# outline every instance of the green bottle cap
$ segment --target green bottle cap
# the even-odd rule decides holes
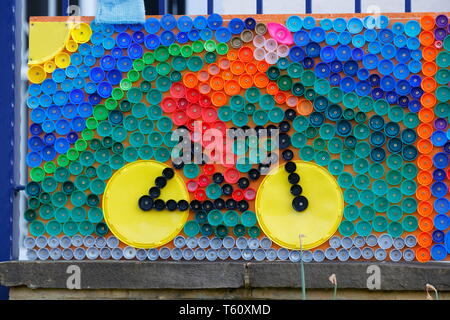
[[[46,204],[42,206],[41,207],[39,211],[39,215],[41,218],[45,220],[49,220],[53,218],[54,216],[54,207],[50,205]]]
[[[339,231],[341,234],[342,235],[346,237],[350,236],[354,234],[355,230],[354,224],[352,222],[345,220],[341,222],[339,226]]]
[[[84,235],[82,236],[87,236],[92,234],[95,230],[95,225],[93,224],[89,221],[83,221],[81,222],[80,222],[79,226],[78,226],[80,234]]]
[[[199,224],[195,221],[191,220],[192,221],[188,221],[184,226],[184,233],[189,237],[194,237],[200,232],[200,228]]]
[[[64,207],[59,207],[61,208],[57,208],[54,214],[56,221],[58,221],[60,223],[65,223],[69,220],[71,216],[70,211],[68,208]]]
[[[158,147],[158,148],[154,150],[154,154],[155,160],[159,161],[160,162],[165,162],[169,160],[171,155],[169,150],[165,147]]]
[[[98,223],[102,221],[103,219],[103,213],[101,209],[97,207],[93,207],[89,209],[88,214],[88,218],[91,223]]]
[[[75,222],[71,220],[63,224],[63,230],[64,234],[68,236],[72,236],[78,233],[78,224]]]
[[[38,220],[34,220],[36,221],[31,222],[30,227],[30,233],[35,237],[43,235],[45,232],[45,226],[43,222]]]
[[[45,177],[45,170],[40,167],[36,167],[30,170],[30,176],[32,181],[41,182]]]
[[[258,238],[261,233],[261,232],[260,228],[256,226],[253,226],[248,229],[248,235],[252,238]]]
[[[50,221],[46,224],[45,229],[48,234],[52,236],[56,236],[60,234],[62,231],[62,227],[60,223],[57,221],[54,220]]]
[[[226,55],[228,53],[229,49],[228,45],[225,43],[219,43],[217,44],[216,45],[216,52],[220,55]]]
[[[49,174],[51,174],[55,172],[56,168],[56,164],[54,162],[50,161],[44,164],[44,171]]]

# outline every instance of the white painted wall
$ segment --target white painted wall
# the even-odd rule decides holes
[[[222,14],[251,14],[256,13],[256,0],[214,0],[214,12]],[[305,0],[263,0],[263,13],[305,13]],[[312,0],[312,13],[350,13],[354,12],[354,0]],[[412,0],[412,11],[417,12],[450,12],[450,0]],[[366,11],[367,7],[371,5],[375,5],[379,6],[382,12],[404,12],[405,4],[405,0],[362,0],[362,12]],[[186,0],[186,4],[187,14],[206,14],[207,10],[207,0]]]

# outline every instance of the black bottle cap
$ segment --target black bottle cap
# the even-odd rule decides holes
[[[223,183],[224,179],[224,177],[222,173],[218,172],[214,173],[212,178],[215,183],[219,184]]]
[[[291,173],[295,172],[297,167],[296,168],[296,164],[293,162],[290,161],[285,164],[285,168],[286,172]]]
[[[280,149],[284,149],[288,148],[291,144],[291,139],[289,135],[285,133],[280,133],[279,136],[279,147]]]
[[[261,175],[259,171],[260,170],[258,170],[254,168],[253,168],[249,170],[248,175],[250,180],[254,181],[258,179],[259,179],[260,175]]]
[[[307,209],[308,205],[308,200],[303,196],[298,196],[294,198],[292,202],[292,206],[296,211],[301,212]]]
[[[283,149],[282,156],[284,160],[289,161],[293,159],[294,155],[293,151],[289,149],[285,149],[284,151]]]
[[[247,210],[248,210],[249,206],[248,202],[246,200],[242,200],[237,203],[237,207],[239,211],[243,212]]]
[[[182,169],[184,166],[184,162],[180,159],[182,158],[176,158],[178,159],[174,159],[173,163],[172,161],[172,166],[176,169]]]
[[[302,191],[302,187],[300,185],[296,184],[294,185],[292,185],[290,189],[290,193],[294,196],[298,196],[301,195]]]
[[[190,206],[193,211],[197,211],[202,209],[202,203],[200,201],[196,200],[192,200],[190,204]]]
[[[289,131],[291,127],[290,123],[287,121],[283,121],[279,123],[279,128],[280,132],[284,133],[289,132]]]
[[[225,200],[224,200],[220,198],[214,200],[214,205],[215,209],[221,210],[225,208]]]
[[[288,177],[288,181],[292,184],[298,184],[299,180],[300,182],[300,177],[297,173],[293,172],[294,173],[290,173]]]
[[[161,199],[156,199],[154,202],[154,207],[157,211],[161,211],[165,209],[166,205],[165,201]]]
[[[149,191],[149,194],[151,198],[155,199],[159,197],[161,193],[159,188],[157,187],[151,187]]]
[[[156,187],[157,187],[161,189],[165,187],[167,183],[166,177],[165,179],[163,176],[160,176],[155,179],[155,183]]]
[[[175,200],[171,199],[166,202],[166,206],[169,211],[175,211],[177,208],[177,202]]]
[[[224,184],[222,187],[222,192],[223,194],[228,196],[232,194],[233,190],[233,187],[229,184]]]
[[[139,208],[144,211],[150,211],[153,207],[153,200],[150,196],[146,195],[144,195],[139,199],[138,204]]]
[[[231,210],[237,209],[236,208],[237,204],[235,200],[233,199],[228,199],[225,204],[226,208],[226,209]]]
[[[287,109],[285,112],[285,119],[288,120],[294,120],[296,116],[296,114],[295,110],[291,109]]]
[[[203,202],[202,206],[204,210],[208,212],[214,209],[214,205],[212,201],[208,200],[207,200]]]
[[[242,177],[238,180],[238,184],[239,188],[244,189],[246,189],[249,185],[250,183],[248,179],[244,177]]]
[[[180,200],[179,202],[178,200],[177,206],[180,211],[184,211],[188,210],[189,206],[189,203],[185,200]]]
[[[163,177],[168,180],[173,178],[175,173],[174,174],[174,170],[171,168],[165,168],[162,173]]]

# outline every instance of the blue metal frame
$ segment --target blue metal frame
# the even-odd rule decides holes
[[[15,52],[15,26],[16,22],[15,15],[15,0],[3,0],[0,12],[0,19],[4,27],[0,28],[0,37],[6,45],[0,51],[0,70],[2,70],[0,81],[0,101],[2,101],[2,115],[0,118],[0,187],[0,261],[10,261],[12,258],[13,207],[14,193],[14,117],[15,95],[15,61],[16,57]],[[0,287],[0,300],[8,299],[9,295],[9,290],[5,287]]]

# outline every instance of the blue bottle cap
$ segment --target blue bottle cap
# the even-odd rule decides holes
[[[358,70],[358,64],[357,62],[353,60],[349,60],[344,63],[343,69],[345,74],[352,77],[355,76]]]
[[[310,33],[310,39],[315,42],[321,42],[325,40],[326,34],[322,27],[315,27],[311,29],[309,35]]]
[[[364,67],[370,70],[372,70],[376,68],[378,64],[378,57],[374,54],[368,54],[363,57],[363,63]]]
[[[68,142],[66,138],[64,138],[60,137],[62,138],[57,138],[55,142],[55,148],[56,152],[61,153],[59,154],[64,154],[68,151],[70,147],[70,143]]]
[[[343,63],[340,61],[336,60],[330,63],[330,67],[332,72],[337,73],[341,72],[343,69]]]
[[[418,50],[420,47],[420,42],[418,38],[408,38],[406,42],[406,45],[408,49],[413,50]]]
[[[443,243],[445,238],[445,233],[441,230],[436,230],[432,232],[432,236],[433,242],[438,243]]]
[[[132,35],[133,41],[140,44],[144,42],[145,36],[145,34],[141,31],[135,31]]]
[[[206,28],[208,24],[207,19],[203,16],[198,16],[193,20],[193,24],[196,29],[202,30]]]
[[[447,136],[445,132],[440,130],[437,130],[436,132],[435,130],[431,136],[431,141],[434,146],[441,147],[445,145],[445,144],[448,140]]]
[[[318,63],[315,68],[314,71],[318,78],[327,78],[330,74],[330,69],[327,63],[321,62],[322,63]]]
[[[372,54],[377,54],[381,52],[382,47],[380,43],[378,42],[370,42],[368,46],[368,51]]]
[[[367,42],[371,42],[375,41],[377,37],[377,33],[376,30],[372,29],[366,29],[364,33],[364,37]]]
[[[444,245],[440,244],[436,244],[432,246],[430,251],[432,259],[438,261],[444,260],[447,256],[448,253],[446,248]]]
[[[409,20],[411,21],[406,22],[405,27],[405,33],[410,37],[415,37],[419,35],[421,31],[421,27],[418,21],[413,20]]]
[[[306,46],[309,42],[310,40],[308,32],[304,31],[305,30],[300,30],[295,33],[293,37],[294,39],[295,44],[298,46]]]
[[[343,18],[335,18],[333,22],[333,28],[336,32],[340,33],[346,30],[347,28],[347,21]]]
[[[440,169],[444,169],[448,166],[449,162],[449,159],[447,154],[443,152],[439,152],[433,156],[433,163],[436,168]]]
[[[130,46],[129,47],[127,51],[129,56],[133,59],[138,59],[142,57],[144,53],[142,46],[136,43],[135,43]]]
[[[325,40],[328,45],[332,46],[336,45],[339,41],[339,37],[337,33],[333,32],[328,32],[326,36],[326,40]]]
[[[43,138],[44,143],[48,146],[52,146],[54,143],[56,139],[56,136],[52,133],[46,133],[48,134],[44,135],[44,140]]]
[[[213,35],[213,33],[211,29],[207,28],[200,30],[200,36],[202,40],[206,41],[212,39]]]
[[[352,49],[352,58],[357,61],[363,60],[362,59],[364,55],[364,50],[360,48],[356,48]]]
[[[298,31],[302,28],[303,24],[303,21],[301,17],[297,16],[289,16],[286,22],[286,26],[290,32],[296,32]]]
[[[108,72],[106,78],[107,76],[108,81],[113,85],[118,85],[122,79],[122,72],[116,69],[113,69]],[[95,86],[95,90],[97,89]]]
[[[339,42],[344,45],[347,45],[351,43],[352,39],[352,37],[350,33],[346,31],[345,31],[339,34]]]
[[[182,16],[178,18],[178,29],[182,32],[186,32],[190,31],[193,25],[193,22],[191,18],[187,16]]]
[[[215,35],[218,42],[228,42],[231,38],[232,35],[229,29],[225,27],[219,27],[216,31]]]
[[[223,20],[221,16],[218,14],[214,13],[210,15],[209,15],[207,19],[208,25],[210,29],[215,30],[216,30],[223,25]]]
[[[166,30],[162,32],[160,36],[160,40],[161,44],[165,46],[169,46],[173,43],[175,42],[175,35],[172,31],[168,30]],[[194,31],[194,30],[189,31],[191,32]],[[196,33],[197,31],[195,30]]]
[[[41,134],[43,130],[42,129],[41,125],[36,123],[32,123],[34,124],[31,124],[29,130],[31,134],[37,136]]]
[[[303,21],[303,28],[309,30],[310,30],[315,27],[316,23],[316,20],[311,16],[306,16]]]
[[[368,79],[370,75],[369,71],[365,68],[360,68],[357,73],[358,79],[362,80],[366,80]]]
[[[200,39],[200,32],[198,30],[192,29],[193,30],[189,31],[188,36],[189,40],[194,41],[196,41]]]
[[[381,248],[377,248],[374,253],[375,258],[379,261],[384,261],[386,259],[387,255],[387,254],[386,250],[385,250]]]
[[[336,86],[334,85],[339,85],[339,84],[341,80],[341,76],[337,73],[333,73],[332,75],[331,73],[329,80],[331,85]]]
[[[394,76],[398,79],[402,79],[403,80],[407,78],[410,74],[410,72],[408,66],[402,63],[398,64],[396,64],[393,71],[394,72]]]
[[[166,14],[162,16],[160,20],[161,27],[166,30],[170,30],[174,29],[177,25],[177,22],[175,18],[172,14]]]
[[[239,34],[244,30],[245,26],[244,22],[240,19],[238,18],[234,18],[229,22],[228,27],[232,34]]]
[[[382,56],[386,59],[390,59],[394,58],[396,54],[396,50],[394,46],[391,44],[387,44],[382,47],[381,52]]]
[[[40,154],[36,152],[30,152],[32,153],[28,153],[26,159],[27,165],[32,168],[37,167],[42,163],[42,159]]]
[[[158,36],[154,34],[150,34],[146,36],[144,42],[145,40],[145,45],[147,49],[152,50],[153,50],[159,47],[160,43],[160,40]]]
[[[244,22],[245,24],[246,29],[253,30],[254,30],[256,25],[256,21],[255,19],[251,17],[247,17]]]
[[[181,44],[183,44],[189,41],[188,36],[189,35],[185,32],[181,32],[177,34],[177,42]]]
[[[34,109],[33,109],[30,114],[30,119],[31,117],[32,122],[37,123],[42,123],[45,121],[46,117],[46,111],[43,109],[39,107]]]
[[[360,33],[363,29],[363,23],[361,19],[360,18],[352,17],[348,22],[347,27],[350,33],[352,34],[356,34]]]

